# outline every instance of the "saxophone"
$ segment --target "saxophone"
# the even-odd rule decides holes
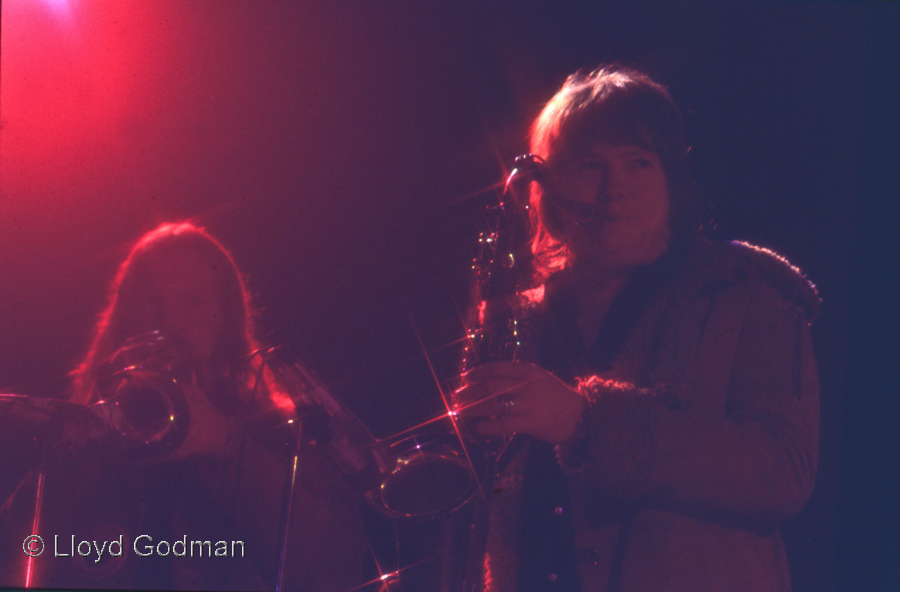
[[[485,207],[473,253],[466,322],[466,333],[460,367],[461,374],[480,364],[496,360],[517,361],[533,343],[532,334],[534,329],[529,322],[528,300],[522,296],[531,286],[533,279],[530,214],[527,196],[530,183],[539,179],[544,170],[543,160],[532,155],[516,157],[512,170],[506,178],[502,192],[497,192],[496,200]],[[482,501],[473,510],[462,590],[466,592],[482,592],[485,583],[484,566],[491,498],[493,491],[491,480],[502,471],[505,464],[524,443],[526,437],[488,438],[474,434],[464,426],[463,433],[481,452],[488,467],[486,484],[482,488]]]
[[[527,337],[528,328],[523,322],[525,315],[523,300],[519,296],[530,286],[532,275],[530,208],[527,198],[527,184],[538,176],[542,170],[542,160],[532,155],[524,155],[516,158],[512,169],[496,202],[487,205],[483,214],[473,255],[466,324],[466,337],[460,369],[462,373],[480,364],[494,360],[517,360],[521,346]]]

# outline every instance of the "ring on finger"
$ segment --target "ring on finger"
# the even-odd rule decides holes
[[[500,408],[500,416],[502,417],[507,416],[511,414],[515,403],[515,398],[508,396],[503,397],[499,397],[498,404]]]

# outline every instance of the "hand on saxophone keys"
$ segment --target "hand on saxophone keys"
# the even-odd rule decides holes
[[[550,444],[561,444],[569,442],[575,435],[576,427],[584,412],[586,401],[579,393],[562,382],[552,374],[535,365],[504,361],[495,361],[477,367],[465,373],[462,377],[465,385],[454,393],[457,416],[473,425],[475,431],[482,436],[500,436],[515,433],[525,433]]]

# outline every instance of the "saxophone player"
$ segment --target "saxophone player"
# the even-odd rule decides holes
[[[531,151],[542,167],[530,191],[535,278],[529,293],[536,301],[537,345],[531,362],[490,362],[468,372],[457,400],[478,403],[461,409],[484,436],[527,434],[532,440],[505,467],[493,489],[484,578],[488,591],[557,590],[603,591],[790,590],[790,577],[778,524],[801,510],[812,492],[817,466],[819,406],[818,380],[809,327],[820,305],[816,289],[798,270],[772,251],[745,243],[712,243],[702,236],[704,208],[690,173],[680,111],[667,90],[640,71],[613,66],[571,76],[532,124]]]

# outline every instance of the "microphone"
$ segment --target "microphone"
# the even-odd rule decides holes
[[[534,181],[544,187],[546,197],[550,203],[574,216],[576,220],[576,225],[594,225],[608,215],[604,208],[599,205],[578,201],[556,195],[544,184],[550,176],[549,168],[545,160],[539,156],[530,153],[518,156],[514,159],[513,168],[506,180],[503,193],[505,195],[512,189],[514,194],[518,194],[521,186],[527,182]]]
[[[548,176],[548,168],[544,159],[536,155],[530,153],[517,156],[514,160],[513,167],[507,178],[504,186],[503,195],[507,194],[511,188],[517,193],[522,184],[533,180],[539,183]]]

